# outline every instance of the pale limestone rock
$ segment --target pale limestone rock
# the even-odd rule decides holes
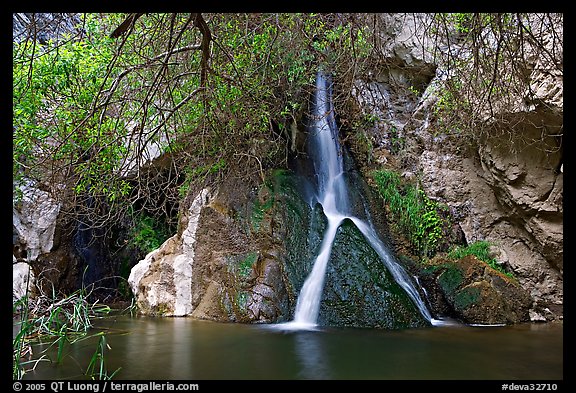
[[[61,207],[60,203],[54,200],[48,192],[38,189],[30,181],[20,186],[22,193],[22,202],[17,206],[13,207],[13,226],[18,234],[19,241],[24,244],[27,252],[27,260],[30,262],[36,260],[39,255],[50,252],[53,246],[54,234],[57,218]]]
[[[29,264],[22,262],[14,263],[13,264],[13,302],[15,302],[23,297],[27,294],[32,295],[34,294],[35,276]],[[15,258],[12,260],[15,262]]]
[[[191,314],[193,310],[192,301],[192,266],[194,262],[194,247],[200,212],[205,203],[209,190],[203,189],[196,197],[189,208],[187,216],[187,225],[181,235],[175,235],[164,242],[160,248],[149,253],[145,258],[132,268],[128,281],[137,300],[137,304],[141,312],[145,314],[160,314],[166,316],[185,316]]]
[[[530,321],[533,322],[545,322],[547,321],[545,317],[542,315],[532,310],[531,309],[529,313],[530,315]]]
[[[400,64],[406,67],[418,69],[423,68],[429,68],[434,61],[433,54],[429,49],[433,44],[433,42],[426,27],[430,22],[431,14],[419,13],[394,13],[392,14],[379,14],[380,32],[384,44],[381,50],[384,56],[390,57]]]

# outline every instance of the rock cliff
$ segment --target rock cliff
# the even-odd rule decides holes
[[[355,96],[362,111],[379,119],[369,131],[376,147],[373,155],[378,165],[387,165],[409,177],[419,176],[421,184],[428,196],[447,205],[468,242],[487,240],[494,243],[499,260],[513,271],[523,288],[530,293],[532,300],[530,319],[534,321],[561,318],[563,313],[563,169],[562,165],[563,93],[562,73],[537,57],[528,57],[529,69],[524,96],[518,96],[514,106],[500,109],[496,115],[486,117],[476,130],[484,137],[470,146],[464,146],[434,127],[433,107],[438,100],[437,81],[445,77],[443,65],[432,57],[431,40],[426,31],[426,15],[387,14],[380,16],[379,23],[389,28],[382,29],[382,51],[389,59],[387,67],[374,70],[371,75],[356,82]],[[562,26],[555,26],[546,41],[547,49],[561,59]],[[415,85],[423,93],[413,94]]]

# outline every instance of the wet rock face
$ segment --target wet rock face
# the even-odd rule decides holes
[[[394,280],[379,257],[353,223],[349,220],[345,220],[338,230],[327,267],[318,321],[322,326],[373,327],[391,329],[422,326],[428,325],[402,288]],[[298,196],[306,186],[298,177],[285,175],[277,177],[279,193],[276,214],[276,232],[285,244],[285,270],[290,302],[290,317],[293,315],[298,296],[304,282],[311,271],[326,229],[327,221],[320,204],[313,204],[313,209]],[[360,183],[357,179],[350,182],[360,189]]]
[[[439,314],[451,316],[469,324],[510,324],[523,322],[529,320],[529,310],[532,303],[529,293],[524,290],[517,281],[493,269],[485,263],[472,256],[467,256],[459,260],[436,259],[431,261],[424,269],[423,280],[433,287],[436,292],[442,294],[443,299],[433,302],[437,307],[443,300],[449,307],[443,306]]]
[[[424,320],[420,313],[406,293],[395,281],[377,254],[366,241],[361,233],[350,220],[345,220],[339,229],[334,242],[331,257],[328,265],[319,317],[319,324],[330,326],[370,327],[392,329],[429,326],[428,322]]]
[[[255,323],[272,323],[292,320],[300,289],[311,270],[326,227],[326,219],[319,204],[313,209],[301,196],[302,179],[286,171],[278,171],[263,185],[250,191],[241,183],[229,184],[214,196],[205,191],[197,195],[181,222],[181,233],[171,238],[132,269],[129,280],[141,313],[150,315],[183,316],[226,322]],[[321,325],[401,328],[427,325],[407,295],[395,281],[353,223],[346,221],[342,226],[335,240],[333,254],[329,264],[319,321]],[[245,199],[233,197],[236,192],[242,193]]]
[[[268,323],[289,320],[295,304],[293,291],[286,262],[290,241],[294,239],[295,232],[301,228],[298,217],[291,225],[287,225],[287,217],[306,215],[307,205],[296,192],[286,183],[290,177],[285,176],[285,172],[278,171],[269,178],[265,184],[251,188],[237,180],[222,188],[222,192],[204,209],[199,229],[197,248],[197,259],[194,270],[193,290],[195,297],[193,301],[198,306],[191,315],[200,318],[249,323]],[[293,250],[297,253],[301,250],[296,245]]]
[[[229,215],[208,207],[203,212],[198,234],[197,253],[193,271],[193,302],[195,308],[191,315],[197,318],[231,322],[253,323],[274,322],[288,314],[287,293],[285,289],[281,256],[283,251],[280,244],[268,237],[264,237],[265,229],[271,227],[270,213],[271,205],[261,208],[248,205],[247,209],[258,216],[255,222],[253,216],[246,221],[236,221]],[[242,223],[248,226],[243,228]]]

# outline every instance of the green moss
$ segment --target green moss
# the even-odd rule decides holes
[[[454,304],[455,308],[459,310],[463,310],[476,303],[480,300],[480,288],[476,287],[466,287],[456,293],[454,297]]]
[[[319,324],[332,326],[383,327],[389,329],[399,329],[409,327],[426,326],[427,322],[422,317],[413,302],[401,286],[396,282],[384,263],[352,221],[346,218],[339,228],[334,241],[331,255],[327,268],[324,288],[320,307]]]
[[[439,266],[433,265],[429,265],[421,268],[419,271],[421,275],[429,275],[433,274],[439,270],[440,268]]]
[[[450,265],[445,265],[446,270],[438,276],[438,281],[443,290],[447,294],[453,294],[462,283],[464,277],[462,271],[455,265]]]
[[[240,261],[237,267],[240,277],[245,278],[249,276],[255,263],[257,262],[258,258],[258,253],[254,251],[249,253],[248,253],[246,257]]]
[[[282,177],[286,175],[281,171],[275,171],[273,174],[271,180],[269,177],[260,187],[258,197],[254,201],[252,205],[250,217],[250,229],[254,232],[260,232],[262,222],[267,214],[271,213],[275,205],[275,201],[277,197],[278,184],[282,181]]]
[[[274,202],[273,198],[270,198],[261,203],[260,199],[255,201],[252,208],[251,221],[251,226],[254,232],[258,232],[265,215],[272,207]]]
[[[236,303],[237,309],[244,313],[246,310],[247,302],[249,297],[249,293],[246,291],[239,291],[237,294],[236,299]]]
[[[227,269],[230,274],[235,277],[241,281],[244,281],[250,277],[253,268],[258,260],[259,256],[258,251],[250,251],[250,252],[238,254],[230,254],[226,256],[227,265]]]

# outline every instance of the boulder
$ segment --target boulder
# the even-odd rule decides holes
[[[364,327],[394,329],[429,326],[429,322],[425,320],[405,291],[396,281],[376,252],[372,248],[359,230],[351,220],[345,220],[338,230],[334,243],[327,269],[318,322],[322,325],[331,326]]]
[[[171,237],[158,249],[153,251],[135,266],[130,273],[129,282],[137,301],[139,312],[146,315],[185,316],[224,322],[261,323],[287,319],[290,309],[283,264],[281,242],[272,235],[274,228],[272,209],[274,196],[266,186],[262,186],[256,199],[246,197],[251,193],[242,181],[230,181],[212,194],[206,189],[198,193],[180,221],[182,232]]]
[[[60,203],[55,200],[49,193],[36,187],[32,182],[28,181],[21,185],[20,189],[22,197],[20,202],[13,207],[13,231],[18,242],[14,246],[18,246],[20,254],[26,249],[26,260],[30,262],[35,261],[40,254],[51,252],[53,245],[56,222],[60,209]]]
[[[194,247],[201,208],[205,204],[208,193],[208,189],[203,189],[196,197],[189,208],[187,216],[187,223],[181,234],[177,234],[166,240],[159,249],[152,251],[141,261],[132,268],[128,281],[134,295],[140,311],[145,314],[172,316],[183,316],[188,315],[193,311],[191,290],[192,268],[194,261]]]
[[[442,258],[436,258],[430,261],[424,269],[423,280],[428,281],[432,278],[426,276],[432,276],[434,283],[430,286],[443,295],[443,299],[448,305],[448,316],[456,318],[467,324],[511,324],[529,321],[529,312],[532,302],[530,295],[515,279],[501,273],[475,257],[470,255],[458,260],[453,260]],[[447,311],[444,307],[443,314]],[[434,303],[438,302],[437,298]]]
[[[34,296],[35,292],[35,276],[29,264],[22,262],[16,262],[15,257],[13,260],[13,303],[19,300],[28,294],[30,296]]]

